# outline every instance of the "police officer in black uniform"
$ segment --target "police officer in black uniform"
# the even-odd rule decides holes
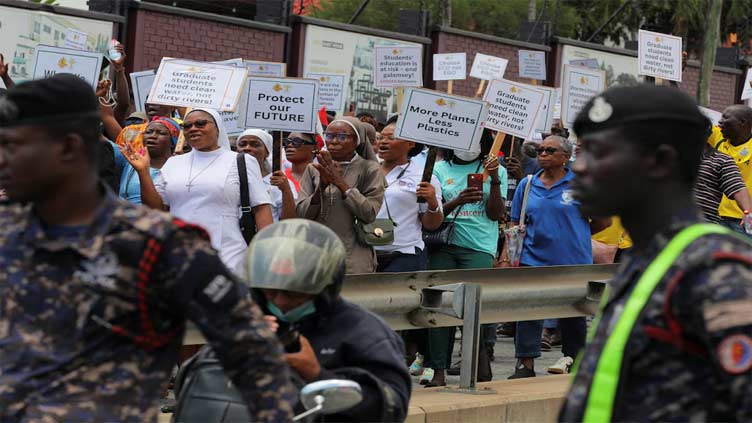
[[[578,363],[575,379],[558,418],[562,421],[608,422],[613,421],[752,421],[752,256],[749,242],[719,225],[702,223],[693,201],[693,189],[709,124],[694,101],[680,89],[645,85],[613,88],[590,100],[578,115],[573,128],[583,147],[572,170],[578,175],[573,187],[586,215],[608,216],[619,215],[635,246],[625,258],[615,279],[608,286],[592,339]]]

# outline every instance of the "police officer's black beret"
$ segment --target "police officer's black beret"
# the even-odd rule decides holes
[[[638,86],[610,88],[589,101],[576,117],[573,127],[576,134],[580,136],[590,132],[595,132],[623,125],[644,122],[674,122],[704,130],[710,125],[709,120],[700,112],[694,99],[678,88],[643,84]]]
[[[79,118],[99,119],[99,107],[98,100],[91,85],[77,76],[69,74],[58,74],[48,78],[24,82],[10,88],[0,100],[0,127],[5,127],[23,125],[43,125],[47,123],[60,123]]]

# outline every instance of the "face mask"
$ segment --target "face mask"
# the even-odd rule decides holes
[[[313,301],[309,301],[287,312],[283,312],[275,305],[271,302],[267,302],[267,307],[270,312],[281,321],[289,323],[293,323],[298,321],[309,315],[313,314],[316,310],[315,305]]]
[[[478,158],[480,154],[479,152],[469,152],[457,150],[453,150],[454,156],[463,161],[467,162],[471,162]]]

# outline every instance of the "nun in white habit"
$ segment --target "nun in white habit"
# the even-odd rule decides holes
[[[212,246],[219,251],[220,258],[230,270],[240,267],[247,245],[239,227],[240,207],[240,184],[237,162],[237,153],[231,151],[229,139],[218,112],[211,109],[195,108],[186,115],[182,125],[185,138],[192,150],[186,154],[174,156],[167,160],[153,184],[148,176],[144,178],[139,168],[141,157],[138,153],[125,155],[138,172],[141,185],[143,204],[156,209],[165,210],[184,221],[201,226],[210,234]],[[259,163],[253,156],[244,154],[246,167],[250,202],[254,215],[256,226],[259,231],[273,222],[268,190],[262,179]]]

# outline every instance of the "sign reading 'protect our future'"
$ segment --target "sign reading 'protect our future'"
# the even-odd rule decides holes
[[[305,132],[312,133],[316,132],[316,125],[318,105],[319,81],[315,79],[278,78],[257,77],[253,76],[248,78],[246,91],[240,113],[243,117],[242,125],[246,128],[259,128],[272,130]]]
[[[395,133],[396,138],[423,143],[428,145],[465,151],[480,151],[479,143],[488,112],[488,105],[485,101],[447,94],[429,89],[407,89],[405,94]]]

